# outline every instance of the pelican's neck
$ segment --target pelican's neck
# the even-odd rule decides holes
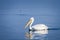
[[[30,29],[32,29],[32,22],[30,25]]]
[[[32,29],[33,20],[32,23],[30,25],[30,29]]]
[[[34,21],[34,17],[31,17],[31,21],[32,21],[30,25],[30,29],[32,29],[32,25]]]

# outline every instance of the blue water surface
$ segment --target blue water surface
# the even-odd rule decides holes
[[[36,18],[35,19],[34,23],[33,24],[33,25],[38,24],[38,23],[47,25],[49,28],[60,28],[60,0],[0,0],[0,40],[22,40],[20,39],[25,40],[25,31],[24,27],[28,20],[32,17]],[[51,30],[47,31],[49,32],[47,36],[47,40],[60,40],[60,30]]]

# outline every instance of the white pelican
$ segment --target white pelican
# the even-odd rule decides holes
[[[48,29],[47,31],[48,27],[44,24],[37,24],[33,26],[32,25],[34,21],[34,17],[31,17],[29,21],[27,23],[25,27],[25,30],[28,26],[30,30],[34,30],[32,29],[36,30],[40,30],[38,31],[33,32],[35,33],[46,34],[48,34]],[[43,32],[43,30],[44,30],[44,31]]]

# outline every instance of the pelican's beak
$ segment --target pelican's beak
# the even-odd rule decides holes
[[[25,30],[32,22],[31,18],[27,23],[25,27]]]

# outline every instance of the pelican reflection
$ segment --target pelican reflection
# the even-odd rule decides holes
[[[25,33],[27,34],[25,35],[27,39],[38,39],[43,40],[47,40],[47,38],[48,30],[44,29],[46,30],[28,30],[30,31]]]

